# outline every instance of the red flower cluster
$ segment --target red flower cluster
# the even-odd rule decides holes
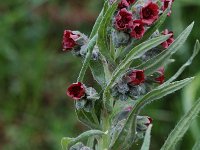
[[[164,35],[172,34],[171,35],[171,37],[166,41],[161,44],[163,47],[163,48],[167,48],[174,42],[173,33],[174,32],[167,30],[169,29],[165,29],[162,33]]]
[[[121,0],[121,1],[118,6],[119,11],[115,17],[115,27],[117,30],[121,30],[130,34],[130,36],[136,39],[138,39],[142,38],[145,32],[145,26],[148,26],[155,22],[155,20],[157,20],[159,16],[159,8],[157,4],[152,2],[149,2],[144,6],[140,9],[139,14],[136,14],[136,12],[133,13],[128,11],[127,9],[129,9],[128,7],[136,1],[134,0]]]
[[[141,85],[139,84],[144,83],[145,79],[144,70],[136,70],[132,71],[127,77],[127,80],[129,84],[136,85]]]
[[[72,33],[72,31],[70,30],[64,30],[63,37],[62,46],[63,44],[63,51],[71,51],[77,44],[76,45],[76,41],[80,36],[80,35]]]
[[[70,97],[75,100],[79,100],[85,96],[85,89],[84,85],[80,82],[76,83],[74,83],[71,85],[70,86],[67,90],[66,94]]]

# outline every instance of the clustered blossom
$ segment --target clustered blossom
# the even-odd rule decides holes
[[[118,32],[113,31],[115,34],[112,34],[112,36],[113,42],[116,47],[117,48],[121,46],[123,46],[129,43],[129,41],[133,40],[137,40],[142,38],[149,27],[153,26],[152,25],[167,8],[172,6],[173,1],[175,0],[162,0],[162,6],[159,6],[157,3],[150,0],[143,2],[137,3],[137,1],[133,0],[121,0],[119,4],[118,5],[118,10],[116,11],[116,15],[114,16],[113,25],[116,31],[117,30],[118,30],[120,34],[116,34]],[[173,37],[167,41],[168,44],[171,44],[169,40],[173,39]],[[172,32],[168,33],[166,34],[172,34],[170,33]],[[166,48],[166,45],[163,47]]]

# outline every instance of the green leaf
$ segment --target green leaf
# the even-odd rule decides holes
[[[96,114],[93,114],[93,115],[89,112],[87,112],[83,110],[76,110],[76,114],[79,120],[80,121],[84,124],[90,128],[96,129],[100,129],[99,125],[96,121],[96,116],[95,118],[92,116]]]
[[[193,120],[195,119],[200,111],[200,99],[198,99],[194,104],[193,106],[188,113],[185,114],[178,123],[174,129],[170,134],[162,147],[161,150],[170,150],[174,148],[175,148],[175,147],[179,140],[181,140],[181,139],[184,135],[188,129]]]
[[[132,110],[129,115],[129,116],[123,128],[119,134],[118,135],[113,145],[111,145],[111,149],[114,150],[120,147],[125,147],[125,145],[131,146],[131,143],[133,143],[135,137],[136,131],[136,118],[142,108],[146,105],[150,103],[155,100],[162,98],[167,95],[172,93],[180,89],[185,86],[192,81],[193,78],[188,78],[183,80],[171,83],[171,84],[161,87],[161,88],[159,87],[155,89],[148,93],[144,96],[138,100],[136,102]]]
[[[169,37],[169,35],[165,35],[158,37],[154,38],[142,43],[134,48],[129,52],[125,58],[114,71],[110,81],[109,82],[107,86],[104,91],[104,93],[103,100],[105,104],[106,102],[108,99],[109,101],[109,92],[111,87],[117,78],[121,76],[129,67],[133,60],[138,58],[146,52],[151,49],[159,45],[164,41],[166,41]],[[108,104],[106,104],[106,105],[110,105]]]
[[[154,72],[160,67],[166,64],[170,58],[184,43],[188,37],[191,32],[192,28],[193,28],[194,22],[188,26],[178,37],[169,47],[169,48],[165,50],[158,55],[149,60],[135,68],[144,69],[145,69],[145,74],[148,75],[152,74]]]
[[[101,60],[95,61],[91,60],[90,63],[90,67],[93,77],[102,88],[104,88],[106,85],[106,79],[103,65]]]
[[[149,150],[150,149],[151,135],[152,124],[151,123],[148,127],[147,132],[146,130],[145,136],[142,147],[141,146],[141,150]]]
[[[199,140],[198,139],[192,149],[193,150],[199,150],[200,148],[200,137]]]
[[[111,62],[113,62],[109,49],[110,49],[109,46],[109,42],[110,40],[108,36],[107,37],[108,33],[108,28],[110,25],[112,18],[113,15],[116,10],[117,6],[118,6],[118,2],[119,0],[118,1],[113,3],[107,10],[101,22],[99,27],[98,34],[97,44],[99,48],[101,54],[107,58],[105,59],[107,59]]]
[[[94,35],[96,35],[98,31],[99,27],[104,15],[104,12],[106,12],[108,5],[108,1],[105,1],[103,8],[100,13],[97,19],[98,20],[96,20],[90,35],[90,39],[94,37]]]
[[[67,150],[72,146],[78,142],[82,141],[92,136],[101,136],[105,134],[105,133],[99,130],[91,130],[87,131],[79,135],[79,136],[75,138],[63,137],[61,141],[62,148],[63,150]]]
[[[123,56],[128,52],[135,46],[136,46],[141,43],[149,39],[150,36],[163,24],[166,18],[168,13],[170,10],[171,9],[166,9],[165,11],[153,25],[147,30],[142,39],[135,41],[134,41],[128,46],[124,49],[124,53],[121,55]]]
[[[85,75],[85,73],[87,69],[88,68],[92,53],[93,50],[95,45],[96,45],[97,35],[93,37],[89,42],[87,48],[87,52],[86,57],[83,63],[83,65],[80,72],[78,77],[77,82],[82,82]]]
[[[179,77],[185,69],[186,67],[190,66],[194,58],[196,57],[199,52],[200,48],[200,44],[198,40],[197,40],[195,45],[193,53],[189,60],[177,71],[175,75],[174,75],[162,85],[163,87],[163,85],[171,83],[173,81]]]

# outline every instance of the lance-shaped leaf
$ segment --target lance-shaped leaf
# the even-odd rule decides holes
[[[182,138],[188,129],[192,122],[197,116],[200,111],[200,99],[198,99],[194,104],[193,106],[188,113],[185,114],[178,123],[174,129],[170,134],[162,147],[161,150],[169,150],[174,149],[176,145]]]
[[[165,50],[158,55],[149,60],[135,68],[144,69],[145,69],[145,74],[148,75],[152,74],[154,72],[160,67],[166,64],[170,58],[184,43],[188,37],[192,30],[194,23],[194,22],[188,26],[178,37],[169,47],[169,48]]]
[[[104,88],[106,85],[106,78],[103,65],[102,60],[98,59],[100,60],[95,61],[91,60],[90,63],[90,67],[93,77],[102,88]]]
[[[96,35],[98,31],[100,24],[103,18],[104,14],[107,10],[108,6],[108,1],[105,1],[103,8],[100,13],[96,20],[90,35],[90,40],[93,36],[94,38],[94,35]]]
[[[122,56],[124,56],[128,52],[135,46],[149,39],[152,34],[163,24],[166,18],[168,13],[169,13],[170,9],[169,8],[164,11],[164,12],[159,18],[146,32],[142,38],[142,39],[135,41],[133,41],[130,45],[125,48],[123,53]]]
[[[199,52],[200,48],[200,44],[198,40],[197,40],[195,45],[193,53],[189,60],[174,74],[176,75],[174,75],[162,85],[163,87],[163,85],[171,83],[173,81],[179,77],[185,69],[186,67],[190,66],[193,60],[197,55]]]
[[[144,140],[142,145],[141,150],[149,150],[150,149],[151,135],[152,124],[151,123],[148,127],[147,131],[146,131]]]
[[[199,150],[200,146],[200,135],[199,137],[199,141],[198,139],[192,149],[193,150]]]
[[[111,87],[117,78],[121,76],[129,67],[131,63],[132,63],[134,59],[136,59],[140,57],[146,52],[151,49],[159,45],[163,42],[167,40],[170,36],[171,35],[165,35],[158,37],[154,38],[142,43],[134,48],[129,52],[125,58],[114,71],[110,81],[105,89],[104,94],[103,101],[106,102],[106,100],[109,100],[109,91]]]
[[[97,114],[92,114],[92,112],[87,112],[83,110],[76,110],[76,114],[79,120],[80,121],[84,124],[90,128],[95,129],[99,129],[99,123],[95,120],[97,120],[96,117],[96,116],[94,117],[92,116]]]
[[[87,131],[83,133],[82,134],[75,138],[63,137],[61,141],[62,148],[63,150],[67,150],[72,146],[78,142],[80,142],[92,136],[101,136],[105,134],[105,133],[99,130],[91,130]]]
[[[111,149],[114,150],[120,147],[123,149],[126,145],[131,146],[134,140],[136,133],[136,118],[142,108],[146,105],[150,103],[155,100],[162,98],[167,95],[172,93],[182,88],[186,85],[191,82],[193,78],[188,78],[183,80],[171,83],[171,84],[161,87],[161,88],[159,87],[155,89],[148,93],[137,101],[129,115],[125,124],[123,128],[119,133],[115,140],[114,144],[111,145]],[[126,147],[127,149],[130,147]]]
[[[105,59],[107,59],[111,62],[113,62],[109,49],[109,40],[110,42],[108,35],[108,27],[109,27],[111,23],[112,17],[114,13],[115,12],[118,5],[118,1],[114,2],[107,10],[99,26],[98,35],[97,44],[99,48],[101,54],[107,58]]]

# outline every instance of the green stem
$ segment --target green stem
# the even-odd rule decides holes
[[[79,74],[79,76],[77,80],[77,82],[82,82],[85,75],[85,73],[89,65],[90,60],[92,53],[93,50],[95,45],[96,45],[97,35],[95,35],[90,41],[88,44],[86,57],[84,61],[83,65]]]

